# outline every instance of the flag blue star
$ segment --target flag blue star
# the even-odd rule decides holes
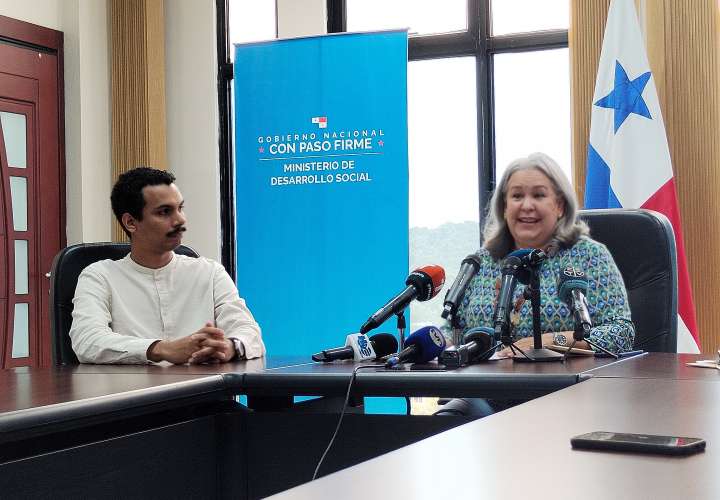
[[[620,62],[616,61],[615,71],[614,88],[608,95],[593,103],[597,106],[607,108],[614,109],[614,129],[615,134],[628,116],[633,113],[652,119],[650,112],[642,96],[642,93],[651,76],[651,72],[644,73],[631,81]]]

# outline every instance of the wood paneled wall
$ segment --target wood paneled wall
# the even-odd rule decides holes
[[[645,0],[645,27],[649,59],[655,78],[666,127],[671,155],[674,168],[689,267],[694,293],[698,324],[703,352],[715,352],[720,346],[720,308],[715,305],[716,287],[720,280],[720,225],[715,223],[720,213],[720,64],[720,3],[716,0]]]
[[[610,0],[571,0],[571,16],[568,36],[569,42],[571,88],[571,103],[572,109],[571,118],[572,176],[578,198],[582,203],[585,187],[587,148],[589,135],[592,100],[608,10]]]
[[[165,169],[167,165],[165,102],[165,68],[163,0],[110,0],[109,7],[111,42],[112,146],[113,181],[122,173],[137,166],[149,166]],[[113,222],[113,241],[125,241],[126,237],[117,223]]]
[[[720,3],[716,0],[636,0],[640,20],[645,32],[649,61],[657,87],[670,147],[684,229],[684,237],[695,301],[702,351],[713,352],[720,346],[720,308],[714,305],[714,285],[720,281],[720,226],[714,222],[720,214],[720,58]],[[591,103],[609,0],[571,0],[570,44],[573,139],[573,177],[581,200],[584,190],[586,151],[589,132]]]

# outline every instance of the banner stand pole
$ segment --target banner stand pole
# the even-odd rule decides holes
[[[402,351],[405,346],[405,340],[406,322],[404,314],[404,310],[396,313],[397,319],[397,327],[399,339],[399,347],[398,352]]]

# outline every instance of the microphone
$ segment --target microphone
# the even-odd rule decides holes
[[[538,265],[548,257],[542,249],[528,248],[524,248],[513,251],[505,258],[501,271],[502,276],[501,287],[495,312],[493,321],[495,338],[503,339],[503,332],[509,332],[509,315],[512,304],[513,295],[518,282],[525,285],[529,285],[532,275],[531,267]]]
[[[571,307],[575,321],[576,329],[580,328],[584,335],[588,335],[592,326],[592,322],[590,316],[586,296],[588,288],[588,281],[583,272],[568,265],[560,275],[558,285],[558,294],[561,300]]]
[[[481,265],[479,257],[475,254],[470,254],[462,261],[460,269],[456,278],[451,287],[446,294],[444,304],[444,308],[441,314],[442,318],[446,319],[451,315],[455,316],[459,303],[463,296],[471,280],[477,273]]]
[[[542,249],[534,248],[524,248],[511,253],[511,255],[518,253],[522,254],[523,261],[525,265],[530,266],[534,266],[539,264],[543,261],[547,259],[547,255]]]
[[[398,354],[389,358],[385,366],[391,368],[401,363],[409,362],[416,363],[425,363],[437,357],[442,352],[446,345],[445,339],[439,329],[433,326],[426,326],[416,331],[407,337],[405,344],[406,347]]]
[[[352,334],[347,336],[345,347],[327,349],[312,355],[312,360],[318,362],[328,362],[336,360],[353,359],[356,361],[361,361],[380,358],[397,351],[398,347],[398,342],[392,334],[386,333],[378,333],[368,338],[365,334]]]
[[[414,270],[408,277],[405,283],[407,288],[388,302],[368,319],[361,327],[359,331],[363,334],[379,326],[391,316],[405,309],[412,300],[425,301],[431,299],[441,290],[445,280],[445,273],[442,267],[435,265],[429,265]]]
[[[519,258],[521,262],[521,267],[517,269],[515,275],[519,282],[522,284],[528,285],[531,278],[531,272],[530,268],[539,264],[548,257],[541,249],[529,248],[523,248],[511,252],[506,258],[511,256]]]
[[[511,254],[504,260],[501,272],[501,286],[493,320],[495,338],[502,338],[505,332],[509,332],[510,327],[509,320],[509,314],[512,307],[512,301],[515,289],[519,281],[522,282],[526,277],[529,283],[529,274],[525,268],[520,258]],[[518,274],[520,274],[522,279],[518,280]]]
[[[489,359],[496,350],[491,348],[495,344],[494,335],[494,329],[487,327],[476,327],[467,331],[464,337],[464,344],[457,346],[452,346],[443,351],[439,357],[439,361],[448,367],[459,367],[477,361],[484,361]]]

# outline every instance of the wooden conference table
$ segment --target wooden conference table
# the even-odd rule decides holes
[[[11,496],[178,497],[258,498],[307,481],[333,430],[337,415],[331,407],[286,404],[291,395],[337,396],[345,393],[353,368],[353,363],[313,364],[302,358],[272,358],[211,366],[107,366],[85,365],[47,369],[13,369],[0,373],[0,491],[15,493]],[[565,417],[547,398],[575,398],[576,402],[560,399],[562,404],[590,408],[594,393],[584,396],[583,389],[601,377],[622,388],[628,383],[652,384],[662,373],[665,383],[703,385],[720,378],[712,369],[684,369],[684,362],[694,357],[653,354],[619,361],[586,358],[560,363],[529,365],[507,361],[479,364],[452,372],[399,370],[389,373],[379,369],[358,372],[355,388],[356,395],[417,395],[534,397],[545,394],[550,395],[472,424],[471,429],[499,421],[510,427],[523,425],[515,415],[529,405],[541,405],[534,424],[526,427],[546,430]],[[461,418],[368,415],[349,413],[322,473],[332,472],[391,451],[468,421]],[[233,395],[247,394],[271,410],[251,412],[234,402]],[[618,393],[608,406],[631,406]],[[681,408],[672,402],[666,411],[671,416]],[[528,447],[539,457],[549,456],[542,449]],[[707,432],[686,432],[713,440]],[[448,432],[429,441],[443,443]],[[447,448],[445,456],[458,457],[454,449]],[[401,472],[393,470],[393,484]],[[720,417],[714,406],[709,414]],[[513,464],[503,458],[496,463]],[[465,432],[466,425],[452,432]],[[689,401],[690,406],[704,395]]]
[[[418,499],[454,498],[621,499],[719,498],[720,480],[720,370],[689,367],[685,363],[714,356],[653,353],[590,369],[585,372],[591,379],[488,417],[464,425],[277,495],[278,499],[366,498],[370,491],[375,498],[400,497]],[[608,452],[572,450],[570,437],[596,430],[702,437],[708,442],[706,452],[686,457],[670,457]]]
[[[475,421],[277,495],[277,499],[307,499],[342,498],[346,500],[393,497],[435,500],[439,498],[538,499],[692,499],[717,498],[720,491],[720,384],[697,380],[640,378],[630,379],[597,377],[584,382],[480,420]],[[686,457],[669,457],[606,452],[572,450],[570,437],[597,430],[703,437],[708,442],[706,452]]]

